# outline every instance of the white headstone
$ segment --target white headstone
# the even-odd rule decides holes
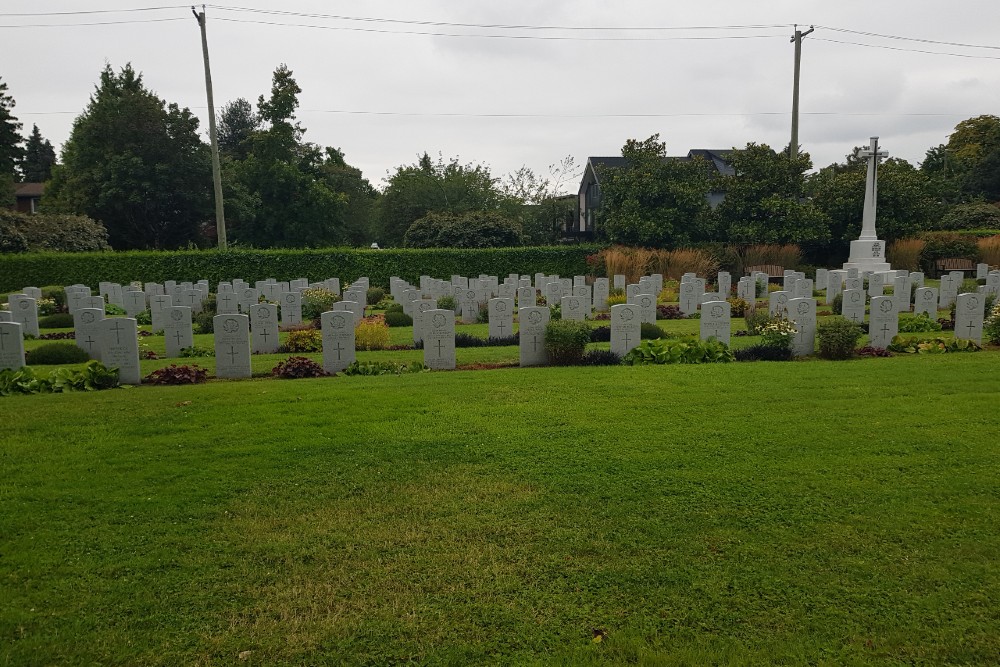
[[[18,370],[25,365],[25,354],[22,329],[21,325],[15,322],[5,321],[0,321],[0,369]]]
[[[816,321],[816,301],[811,296],[792,299],[789,299],[787,307],[789,319],[795,324],[797,331],[792,340],[792,351],[795,356],[808,356],[814,353],[817,322]]]
[[[0,310],[0,322],[5,322],[12,323],[14,322],[13,318],[13,314],[9,311],[5,310]]]
[[[937,316],[938,292],[936,288],[928,287],[920,287],[915,291],[914,298],[914,316],[924,313],[934,320]]]
[[[865,292],[860,289],[849,289],[843,291],[842,308],[842,315],[846,318],[858,324],[862,324],[865,320],[866,306],[866,299]]]
[[[101,343],[102,337],[100,324],[105,316],[104,308],[83,308],[74,313],[75,344],[87,352],[91,359],[101,360]]]
[[[911,290],[909,276],[908,275],[901,277],[897,276],[894,280],[894,289],[893,296],[898,312],[910,312],[910,300]]]
[[[626,285],[626,275],[617,274],[613,276],[613,285],[615,289],[625,289]]]
[[[140,313],[147,310],[146,295],[143,291],[134,290],[125,292],[123,296],[124,308],[129,318],[134,318]]]
[[[461,306],[461,321],[467,324],[477,322],[479,311],[478,292],[474,289],[466,289],[461,292],[460,308]]]
[[[783,316],[787,316],[787,304],[790,298],[790,294],[783,290],[772,292],[769,295],[769,313],[772,317]]]
[[[640,344],[641,326],[641,313],[638,305],[628,304],[619,304],[611,307],[611,351],[619,356],[624,356],[632,349]]]
[[[251,340],[251,349],[253,354],[273,354],[278,352],[280,344],[279,337],[278,306],[274,304],[268,303],[262,303],[249,306],[249,314],[252,335]]]
[[[635,300],[635,304],[639,306],[642,322],[647,323],[656,324],[657,310],[656,295],[643,293],[636,296]]]
[[[333,373],[340,372],[356,361],[356,346],[354,313],[349,311],[329,311],[321,314],[323,361],[323,367],[326,372]]]
[[[888,296],[875,296],[871,297],[869,327],[870,346],[877,349],[886,349],[898,332],[898,313],[892,298]]]
[[[449,310],[438,309],[425,312],[425,316],[429,322],[425,332],[424,347],[424,364],[432,369],[439,370],[455,369],[456,365],[455,340],[455,320],[454,313]]]
[[[22,328],[23,335],[38,337],[40,334],[38,322],[38,318],[37,301],[33,298],[23,295],[12,295],[8,296],[9,305],[14,321],[20,324]]]
[[[412,302],[413,340],[415,344],[423,342],[426,329],[429,323],[428,318],[424,316],[428,311],[437,310],[437,304],[436,300],[430,299],[423,299]]]
[[[972,340],[978,344],[982,343],[984,319],[985,296],[977,293],[964,293],[957,296],[956,306],[954,335],[956,339]]]
[[[170,306],[163,309],[162,314],[164,325],[164,335],[167,357],[179,357],[181,349],[193,347],[192,314],[191,308],[186,306]]]
[[[568,320],[582,321],[586,319],[586,312],[584,308],[584,303],[582,297],[572,296],[564,296],[560,299],[561,313],[562,318]]]
[[[534,288],[530,287],[519,287],[517,290],[517,302],[518,308],[533,307],[536,305],[536,298]]]
[[[682,314],[689,315],[696,312],[702,292],[695,283],[690,281],[680,284],[679,305]]]
[[[730,341],[731,321],[731,307],[728,301],[710,301],[702,304],[700,324],[700,340],[706,340],[713,338],[728,345]]]
[[[139,359],[139,350],[137,334],[138,327],[135,319],[117,317],[101,320],[98,324],[98,329],[101,335],[101,359],[103,364],[109,368],[117,368],[119,372],[119,380],[121,384],[137,385],[141,383],[141,373]]]
[[[519,354],[521,367],[545,365],[549,362],[545,346],[545,330],[550,318],[550,308],[529,306],[519,309],[518,313],[519,321]]]
[[[594,309],[599,312],[604,312],[608,311],[609,281],[607,278],[598,278],[594,280],[593,291],[593,301]]]
[[[301,293],[288,291],[280,295],[280,310],[281,324],[285,326],[300,324],[302,323],[302,316]]]
[[[216,296],[216,314],[238,314],[240,310],[240,305],[241,297],[232,286],[227,290],[218,292]]]
[[[494,298],[489,300],[488,304],[489,326],[489,338],[506,338],[512,336],[514,332],[513,325],[514,299],[509,298]]]
[[[250,321],[247,315],[235,314],[215,315],[213,320],[216,367],[216,376],[220,378],[248,378],[252,376],[250,338]]]

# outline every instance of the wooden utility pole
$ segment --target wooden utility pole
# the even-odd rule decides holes
[[[814,27],[810,26],[808,31],[802,32],[795,27],[795,33],[790,41],[794,43],[794,72],[791,129],[791,138],[789,150],[791,159],[797,158],[798,146],[799,99],[800,66],[802,38],[814,31]]]
[[[221,167],[219,153],[212,81],[210,68],[206,26],[205,5],[199,14],[192,5],[192,11],[200,26],[203,51],[209,120],[209,130],[212,160],[218,248],[225,251],[228,246],[227,242],[223,195],[221,180]]]

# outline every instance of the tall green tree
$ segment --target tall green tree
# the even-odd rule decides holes
[[[21,165],[21,174],[24,182],[45,182],[51,178],[52,170],[56,163],[56,154],[54,148],[50,142],[42,137],[37,125],[33,125],[32,132],[25,143],[24,155]]]
[[[6,83],[0,77],[0,208],[6,203],[13,201],[13,184],[17,178],[17,166],[23,154],[21,146],[22,138],[19,133],[23,126],[14,115],[12,111],[16,103],[11,95],[7,93],[8,88]]]
[[[263,125],[262,129],[255,131],[245,143],[248,148],[245,159],[234,159],[226,165],[224,183],[229,189],[227,196],[227,218],[232,220],[232,235],[234,242],[257,247],[320,247],[345,241],[344,216],[348,203],[347,195],[336,190],[327,178],[325,167],[330,158],[319,146],[301,141],[304,131],[294,116],[301,90],[287,66],[281,65],[274,71],[270,97],[259,96],[258,113]]]
[[[891,241],[929,228],[933,220],[940,216],[942,209],[936,199],[928,176],[906,161],[898,158],[890,158],[882,163],[878,169],[877,230],[879,238]],[[825,167],[808,179],[807,189],[814,205],[830,219],[830,238],[835,241],[848,241],[858,238],[861,230],[866,181],[867,161],[852,159],[844,163],[836,163]]]
[[[645,140],[628,140],[621,151],[628,166],[603,168],[599,174],[601,190],[601,223],[598,228],[608,241],[626,245],[661,247],[675,247],[710,238],[716,225],[707,198],[711,186],[708,168],[701,160],[685,161],[668,158],[665,145],[656,134]]]
[[[367,245],[375,240],[374,220],[379,193],[363,175],[361,170],[348,164],[343,153],[340,149],[327,147],[325,153],[325,158],[321,167],[324,180],[333,191],[347,196],[343,219],[344,224],[343,233],[344,240],[351,245]]]
[[[459,214],[473,212],[500,212],[515,218],[519,204],[504,193],[497,178],[493,177],[487,166],[473,163],[463,164],[456,158],[446,161],[440,156],[435,161],[425,152],[414,165],[399,166],[388,178],[378,206],[379,242],[386,246],[402,245],[406,231],[414,222],[432,212]]]
[[[920,169],[927,174],[941,199],[949,203],[967,202],[979,199],[990,201],[1000,201],[1000,117],[993,115],[983,115],[964,120],[957,124],[947,143],[929,149]]]
[[[235,159],[245,159],[250,149],[250,141],[255,133],[261,129],[261,120],[251,104],[244,98],[238,98],[223,107],[220,114],[218,126],[218,141],[220,153],[223,157]]]
[[[166,102],[147,89],[140,74],[128,64],[116,73],[109,64],[101,73],[99,82],[85,110],[74,122],[71,134],[63,149],[62,164],[55,168],[42,207],[59,212],[84,214],[104,224],[108,231],[111,245],[117,249],[146,248],[177,248],[198,241],[199,226],[211,216],[211,170],[209,149],[198,136],[198,119],[188,110]]]
[[[739,244],[764,243],[796,243],[822,241],[830,238],[829,217],[805,197],[805,172],[813,166],[808,153],[799,152],[793,160],[787,150],[776,153],[766,144],[748,143],[745,148],[733,152],[729,161],[736,174],[724,178],[726,197],[717,209],[723,240]]]

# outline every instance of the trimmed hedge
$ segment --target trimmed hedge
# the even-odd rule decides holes
[[[372,285],[387,286],[392,275],[415,283],[421,274],[444,278],[454,275],[506,275],[512,272],[527,274],[541,272],[565,276],[582,275],[588,272],[586,257],[599,251],[599,247],[590,245],[472,249],[399,249],[377,250],[340,248],[299,250],[240,250],[142,251],[87,253],[24,253],[0,255],[0,291],[18,290],[28,285],[68,285],[78,283],[96,286],[101,280],[126,284],[134,279],[148,282],[209,280],[211,284],[239,277],[251,283],[270,277],[281,279],[305,278],[316,281],[336,276],[348,282],[367,275]]]

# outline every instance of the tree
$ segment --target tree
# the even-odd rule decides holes
[[[927,175],[904,160],[891,158],[881,164],[878,171],[878,190],[876,226],[879,237],[890,241],[926,229],[941,212]],[[833,240],[844,242],[857,239],[861,231],[867,169],[867,161],[854,159],[844,164],[834,164],[824,168],[809,178],[808,187],[813,203],[830,219],[830,235]]]
[[[405,234],[405,246],[416,248],[444,247],[473,248],[505,247],[522,245],[523,237],[520,223],[497,212],[480,212],[476,211],[461,214],[445,213],[430,213],[412,224]]]
[[[601,224],[598,229],[610,242],[634,246],[675,247],[710,238],[714,226],[713,217],[707,200],[710,184],[708,168],[701,160],[684,161],[667,158],[665,145],[656,134],[643,141],[629,139],[621,150],[628,166],[601,169],[598,175],[601,187]]]
[[[223,107],[221,111],[218,127],[218,139],[219,149],[222,156],[234,159],[245,159],[249,151],[249,143],[254,133],[261,129],[261,119],[247,100],[243,98],[238,98]]]
[[[21,168],[23,182],[45,182],[51,178],[52,170],[56,163],[56,155],[52,144],[47,140],[43,140],[37,125],[33,125],[32,133],[26,142]]]
[[[937,192],[943,195],[942,200],[948,202],[966,202],[983,198],[989,201],[1000,201],[1000,117],[992,115],[982,115],[959,122],[949,138],[948,143],[929,149],[920,169],[932,179]]]
[[[62,164],[55,167],[42,209],[86,215],[104,224],[108,231],[110,243],[117,249],[181,247],[197,241],[199,224],[210,216],[211,200],[210,150],[198,137],[198,121],[189,110],[165,102],[145,87],[142,77],[128,64],[116,74],[110,65],[106,66],[85,110],[74,122],[71,134],[63,149]]]
[[[729,161],[736,174],[725,178],[726,197],[717,209],[724,238],[730,242],[741,244],[762,243],[797,243],[827,240],[830,234],[828,217],[811,202],[804,198],[805,172],[813,166],[808,153],[799,152],[793,160],[787,150],[777,153],[764,144],[748,143],[745,148],[733,152]]]
[[[0,79],[0,207],[13,200],[13,184],[17,178],[17,167],[22,155],[20,130],[23,126],[12,113],[15,103],[14,98],[7,93],[7,84]]]
[[[401,244],[408,228],[417,220],[432,212],[444,213],[499,212],[516,218],[518,204],[505,194],[486,166],[471,163],[462,165],[455,157],[446,163],[440,155],[435,162],[425,152],[414,165],[401,166],[385,180],[386,186],[380,199],[378,208],[379,242],[389,246]]]
[[[273,74],[270,97],[259,96],[258,114],[264,126],[240,144],[246,147],[246,158],[227,161],[224,183],[228,184],[227,217],[232,220],[232,235],[234,242],[257,247],[321,247],[344,241],[344,214],[349,197],[334,189],[328,178],[335,169],[338,157],[324,152],[319,146],[301,141],[304,131],[295,118],[300,89],[287,65],[280,65]]]
[[[374,224],[375,209],[378,193],[368,180],[363,177],[361,170],[348,164],[345,159],[344,153],[338,149],[328,147],[321,171],[325,181],[333,191],[344,194],[347,199],[343,219],[343,236],[348,243],[354,245],[367,245],[375,239]]]

